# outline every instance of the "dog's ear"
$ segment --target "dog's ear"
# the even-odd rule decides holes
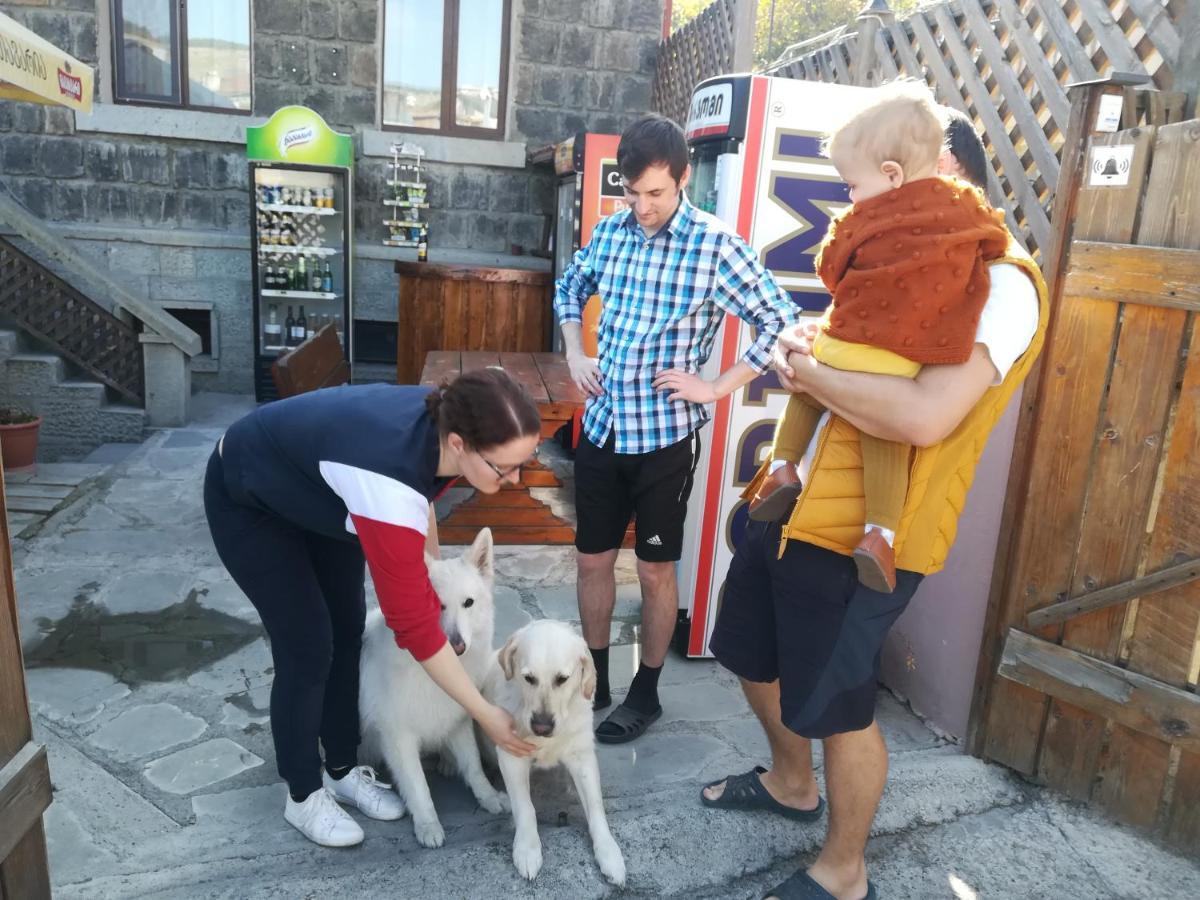
[[[596,691],[597,683],[597,674],[594,662],[589,650],[581,656],[582,683],[581,686],[582,693],[585,699],[592,700]]]
[[[498,661],[507,680],[511,680],[515,674],[515,658],[517,647],[517,643],[515,636],[511,636],[498,653]]]
[[[467,558],[470,564],[479,571],[484,578],[490,580],[494,579],[494,556],[493,537],[490,528],[485,527],[479,531],[467,554]]]

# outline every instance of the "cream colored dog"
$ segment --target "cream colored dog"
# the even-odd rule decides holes
[[[497,759],[512,808],[515,826],[513,861],[520,874],[531,881],[542,867],[542,849],[529,787],[532,768],[549,768],[561,764],[568,769],[584,809],[597,863],[605,878],[619,886],[625,883],[626,871],[623,856],[607,825],[593,736],[592,700],[596,685],[596,671],[584,639],[563,622],[544,620],[531,623],[514,633],[495,655],[482,689],[485,698],[512,713],[518,734],[538,748],[532,756],[520,759],[498,750]]]

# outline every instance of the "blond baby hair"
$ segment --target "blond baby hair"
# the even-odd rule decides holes
[[[824,151],[829,157],[835,152],[855,152],[877,167],[890,160],[898,162],[908,178],[915,172],[934,168],[945,145],[945,122],[939,106],[927,86],[911,78],[888,83],[873,90],[866,105],[857,108],[851,117],[831,131],[825,140]]]

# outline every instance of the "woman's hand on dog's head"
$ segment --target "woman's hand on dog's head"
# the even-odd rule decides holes
[[[523,740],[517,735],[515,719],[505,710],[489,703],[481,712],[476,720],[487,735],[498,747],[513,756],[526,757],[533,753],[538,747]]]

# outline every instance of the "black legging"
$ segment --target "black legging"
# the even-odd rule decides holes
[[[365,618],[364,559],[359,542],[333,539],[299,529],[276,515],[235,502],[226,488],[221,457],[215,450],[207,466],[204,493],[205,512],[220,560],[259,613],[269,637],[275,675],[271,693],[270,718],[278,769],[294,796],[301,799],[322,786],[318,742],[324,747],[326,767],[337,768],[357,764],[359,667]]]

